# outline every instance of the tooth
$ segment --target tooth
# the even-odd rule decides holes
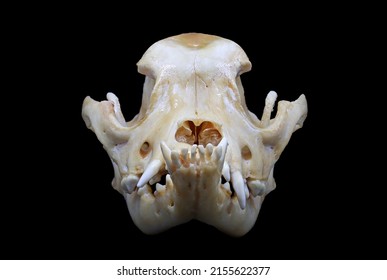
[[[250,189],[251,192],[254,197],[263,195],[266,190],[266,185],[264,181],[258,180],[248,180],[247,184]]]
[[[223,169],[222,168],[222,173],[223,177],[227,180],[225,181],[230,181],[230,168],[227,162],[224,162]]]
[[[171,174],[174,170],[172,169],[171,152],[171,151],[167,145],[162,141],[160,144],[161,150],[165,161],[166,163],[167,169]]]
[[[139,179],[138,176],[134,175],[135,174],[130,174],[122,179],[121,184],[122,188],[124,188],[131,194],[134,190],[136,186]]]
[[[240,171],[236,171],[231,173],[233,187],[237,195],[237,197],[240,207],[242,210],[245,209],[246,205],[246,197],[244,189],[244,180]]]
[[[149,184],[152,185],[160,181],[161,180],[161,176],[160,174],[156,174],[156,175],[152,177],[149,181]]]
[[[218,170],[223,172],[224,160],[226,158],[227,146],[227,142],[226,138],[223,138],[222,141],[220,141],[219,145],[215,147],[215,151],[213,152],[212,157],[213,160],[218,163]],[[228,180],[226,181],[230,181],[230,175],[228,175]]]
[[[204,149],[203,145],[199,145],[198,147],[200,158],[200,162],[203,162],[204,164],[205,160],[205,147]]]
[[[159,183],[157,183],[156,186],[156,192],[159,193],[164,193],[166,189],[166,186]]]
[[[173,186],[173,184],[170,174],[167,174],[166,177],[166,187],[168,188],[172,188]]]
[[[206,146],[206,159],[209,161],[213,152],[214,148],[214,146],[210,143],[209,142]]]
[[[231,190],[229,182],[225,182],[227,183],[221,184],[221,187],[225,189],[229,194],[231,194]]]
[[[244,183],[244,190],[246,199],[250,198],[249,197],[250,192],[249,191],[246,183]]]
[[[196,161],[196,156],[197,146],[195,143],[191,148],[191,157],[190,159],[191,163],[195,163]]]
[[[225,157],[227,151],[228,143],[226,138],[224,136],[220,142],[217,147],[219,148],[223,148],[221,149],[223,153],[222,152],[222,156],[220,160],[223,161]]]
[[[137,187],[141,188],[142,187],[154,176],[158,173],[162,165],[162,162],[159,160],[154,160],[152,161],[151,161],[142,175],[140,179],[137,184]]]
[[[187,167],[185,168],[189,167],[189,157],[188,150],[187,148],[183,148],[181,151],[181,156],[184,167]]]
[[[140,196],[144,196],[142,195],[151,193],[151,189],[149,185],[146,184],[146,186],[142,188],[139,188],[137,192],[137,194]]]
[[[176,168],[180,168],[181,166],[180,157],[179,159],[179,154],[178,152],[174,150],[174,151],[171,152],[171,156],[172,162],[176,167]]]

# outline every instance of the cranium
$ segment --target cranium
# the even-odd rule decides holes
[[[301,127],[307,114],[307,102],[303,94],[294,102],[279,101],[276,115],[272,120],[271,115],[277,95],[273,90],[267,95],[262,117],[258,119],[246,106],[240,75],[251,69],[251,63],[242,48],[232,41],[216,36],[197,33],[188,33],[167,38],[157,42],[148,49],[138,63],[138,71],[146,76],[143,89],[143,96],[140,111],[131,121],[125,122],[118,99],[113,93],[107,93],[107,101],[97,102],[87,96],[83,102],[82,115],[87,126],[95,133],[110,157],[114,168],[113,187],[124,196],[133,222],[146,234],[155,234],[194,219],[207,223],[232,236],[243,236],[254,226],[264,197],[276,187],[273,175],[274,165],[279,158],[294,131]]]

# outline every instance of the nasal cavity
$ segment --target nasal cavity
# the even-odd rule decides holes
[[[207,121],[202,122],[199,126],[196,126],[193,121],[185,121],[177,130],[175,136],[176,141],[192,145],[196,144],[206,146],[209,142],[216,147],[222,139],[222,135],[221,134],[214,123]]]

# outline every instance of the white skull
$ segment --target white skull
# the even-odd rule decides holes
[[[112,160],[115,176],[111,185],[124,196],[131,216],[135,224],[146,234],[155,234],[194,219],[207,223],[232,236],[241,236],[247,233],[254,225],[265,196],[275,188],[273,173],[274,164],[279,158],[294,131],[301,127],[307,114],[307,102],[303,94],[295,102],[279,101],[275,119],[270,118],[277,95],[273,91],[268,94],[261,121],[247,109],[240,75],[251,69],[251,62],[238,44],[220,37],[197,33],[188,33],[164,39],[153,44],[146,52],[138,63],[138,71],[146,76],[140,113],[127,123],[121,112],[118,98],[112,93],[107,94],[108,101],[97,102],[89,97],[84,98],[82,115],[87,127],[93,130]]]

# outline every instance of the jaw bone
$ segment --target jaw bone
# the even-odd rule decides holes
[[[274,164],[279,158],[294,131],[301,128],[307,114],[307,103],[303,94],[295,102],[279,101],[276,117],[270,118],[277,96],[273,91],[268,94],[261,121],[247,109],[240,75],[250,70],[251,64],[243,50],[236,43],[220,37],[197,33],[189,33],[167,38],[152,45],[138,63],[138,71],[146,76],[140,113],[127,123],[121,112],[119,100],[113,93],[107,93],[107,101],[98,102],[86,96],[83,104],[82,116],[86,124],[97,136],[112,160],[115,177],[112,186],[124,196],[133,221],[144,233],[155,234],[193,219],[197,219],[233,236],[243,236],[254,226],[264,197],[276,187],[273,176]]]

